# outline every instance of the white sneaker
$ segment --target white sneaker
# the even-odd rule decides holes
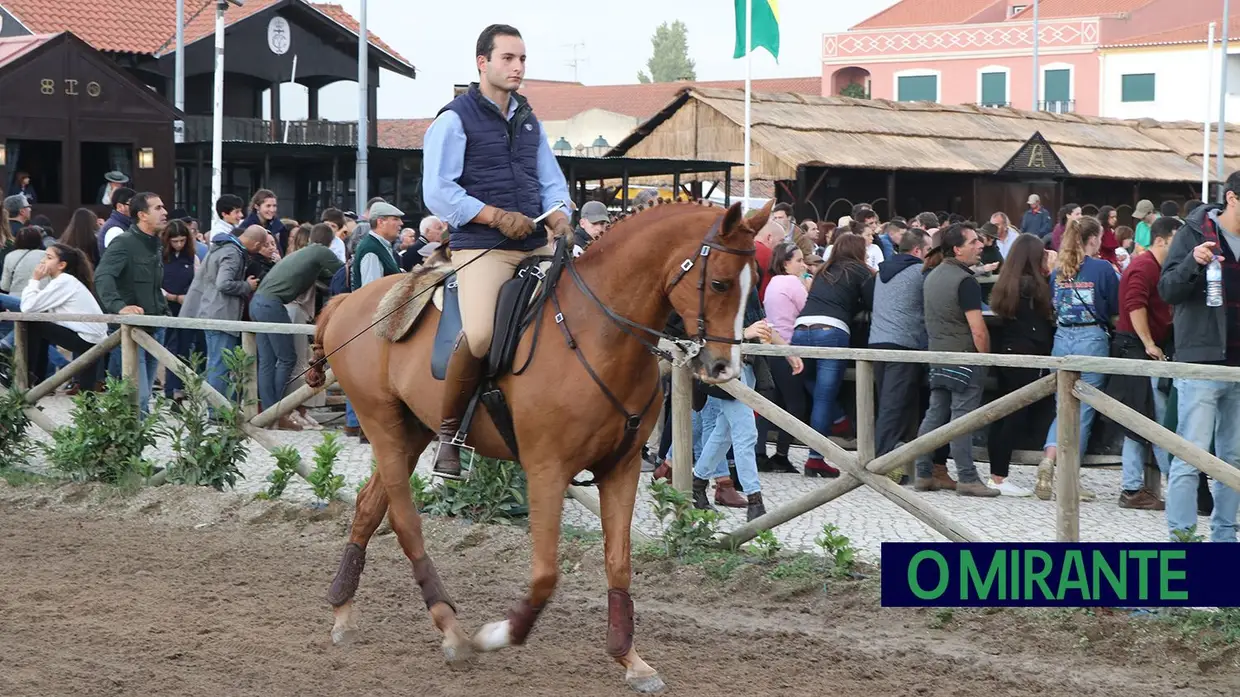
[[[1002,496],[1015,497],[1028,497],[1032,496],[1033,492],[1016,485],[1009,480],[1004,480],[1002,483],[995,485],[991,482],[1000,491]]]

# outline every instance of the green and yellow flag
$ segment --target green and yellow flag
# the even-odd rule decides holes
[[[778,62],[780,38],[779,27],[778,0],[735,0],[736,36],[734,58],[743,57],[751,50],[761,47],[767,49]],[[745,43],[747,17],[746,16],[747,2],[752,2],[753,23],[750,46],[746,50]]]

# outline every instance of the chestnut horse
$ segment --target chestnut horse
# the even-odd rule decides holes
[[[358,495],[350,538],[329,594],[335,617],[332,640],[342,644],[358,632],[353,598],[365,560],[365,547],[386,513],[411,566],[449,662],[457,666],[473,655],[523,643],[558,582],[557,555],[564,495],[574,476],[590,469],[599,487],[609,601],[607,653],[626,668],[626,681],[638,692],[662,690],[663,680],[633,649],[633,607],[630,595],[630,528],[640,473],[640,447],[652,433],[662,395],[657,360],[650,349],[673,309],[685,320],[696,375],[707,383],[720,383],[741,375],[740,350],[744,306],[755,279],[752,264],[754,234],[769,218],[770,205],[745,221],[739,204],[726,209],[695,203],[654,205],[622,220],[562,273],[551,305],[523,336],[516,354],[523,363],[537,329],[540,336],[529,365],[520,376],[505,375],[498,382],[511,409],[521,465],[527,475],[530,531],[533,539],[532,577],[527,597],[517,602],[505,620],[484,625],[471,640],[456,620],[456,608],[425,549],[419,516],[407,480],[440,424],[443,383],[432,378],[430,357],[439,314],[431,303],[408,338],[398,343],[387,342],[368,329],[381,298],[400,279],[392,275],[330,302],[317,322],[315,356],[326,355],[372,446],[378,468]],[[484,408],[478,408],[467,441],[481,456],[515,459]]]

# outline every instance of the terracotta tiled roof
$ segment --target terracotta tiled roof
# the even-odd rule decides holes
[[[672,100],[681,89],[689,86],[723,88],[743,88],[744,82],[736,80],[726,81],[684,82],[586,86],[579,83],[556,83],[545,81],[527,80],[520,91],[529,101],[539,119],[545,121],[561,121],[595,108],[628,115],[644,120],[656,114]],[[781,78],[752,80],[752,89],[756,92],[789,92],[821,96],[821,76],[800,78]]]
[[[25,36],[4,38],[0,40],[0,66],[3,66],[27,54],[41,46],[55,36],[54,34],[36,34]]]
[[[146,54],[154,54],[173,50],[176,27],[176,3],[172,0],[0,0],[1,4],[33,33],[71,32],[98,50]],[[186,21],[185,38],[187,43],[209,36],[214,32],[214,0],[185,0]],[[226,22],[231,25],[269,8],[283,0],[247,0],[242,7],[230,6],[225,13]],[[340,5],[302,2],[356,34],[359,25]],[[372,33],[371,43],[403,63],[409,63]]]
[[[356,36],[360,31],[360,23],[340,5],[324,3],[305,3],[343,26]],[[379,38],[373,31],[368,31],[370,43],[403,63],[410,64],[407,60]]]
[[[1165,31],[1122,39],[1115,42],[1104,45],[1104,48],[1115,47],[1176,44],[1205,43],[1208,38],[1208,30],[1209,22],[1202,22]],[[1240,16],[1234,16],[1230,23],[1229,34],[1232,38],[1240,35]],[[1222,34],[1221,29],[1216,26],[1215,42],[1221,42]]]
[[[378,136],[377,147],[397,149],[421,149],[426,131],[434,120],[430,118],[422,119],[380,119],[377,124]]]
[[[1038,7],[1039,19],[1104,16],[1130,12],[1150,4],[1157,0],[1040,0]],[[1032,4],[1024,10],[1010,19],[1013,21],[1031,21],[1033,16]]]
[[[987,8],[1004,0],[903,0],[854,26],[853,29],[868,29],[913,26],[942,25],[963,23]]]

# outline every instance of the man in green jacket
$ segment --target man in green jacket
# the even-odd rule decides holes
[[[162,291],[163,270],[160,231],[165,223],[167,212],[161,198],[154,193],[144,192],[136,195],[129,201],[133,225],[106,247],[95,275],[95,288],[102,310],[109,314],[167,315],[167,303]],[[145,415],[157,364],[156,358],[139,349],[139,383],[138,388],[140,408]],[[121,357],[118,349],[113,352],[109,362],[109,374],[120,375]],[[163,342],[164,328],[149,328],[149,333],[159,342]]]

